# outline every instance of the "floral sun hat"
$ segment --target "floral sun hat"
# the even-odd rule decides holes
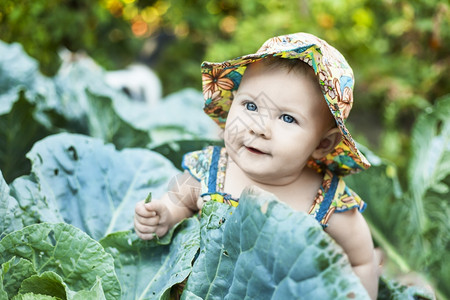
[[[243,75],[248,65],[262,59],[269,57],[277,57],[287,59],[298,59],[306,63],[313,68],[315,74],[318,78],[326,102],[342,134],[343,138],[330,154],[319,160],[310,160],[307,165],[321,172],[328,169],[339,175],[348,175],[369,168],[370,164],[365,157],[357,148],[355,142],[348,131],[344,123],[348,116],[353,103],[353,96],[354,76],[351,68],[340,53],[326,42],[310,34],[304,33],[296,33],[272,38],[266,41],[256,53],[243,56],[220,63],[202,62],[203,93],[205,100],[204,110],[221,128],[225,127],[227,116],[233,100],[233,92],[237,90]]]

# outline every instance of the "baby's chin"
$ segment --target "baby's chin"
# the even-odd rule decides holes
[[[245,166],[244,165],[241,169],[246,176],[254,182],[259,184],[262,186],[283,186],[289,183],[286,177],[280,177],[279,173],[272,170],[265,170],[261,168],[257,169],[253,167],[254,168],[245,168]]]

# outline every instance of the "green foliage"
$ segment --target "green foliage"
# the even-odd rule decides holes
[[[101,5],[101,1],[78,0],[24,1],[5,0],[0,2],[0,35],[5,42],[20,42],[29,54],[41,62],[41,70],[44,74],[53,75],[58,69],[61,62],[57,52],[63,47],[73,51],[84,51],[95,56],[97,61],[101,61],[103,65],[110,67],[122,67],[128,63],[132,62],[133,58],[130,53],[136,54],[142,44],[140,40],[126,38],[132,32],[126,22],[120,19],[112,18],[108,11]]]
[[[377,299],[381,300],[386,299],[394,300],[413,299],[424,299],[422,298],[434,299],[434,295],[429,291],[425,291],[420,289],[415,286],[406,286],[399,283],[394,280],[388,280],[382,276],[380,279],[379,290]]]
[[[120,286],[114,271],[114,263],[112,257],[96,242],[80,230],[68,224],[62,223],[51,224],[44,223],[29,226],[5,236],[0,242],[0,263],[2,267],[2,278],[4,289],[10,299],[17,294],[42,294],[63,299],[75,299],[74,292],[84,290],[89,291],[92,286],[94,295],[101,295],[101,298],[120,299]],[[93,285],[98,285],[99,279],[102,285],[97,288]]]
[[[163,237],[164,241],[158,239],[157,243],[153,242],[145,242],[141,240],[134,234],[129,231],[125,232],[116,232],[105,237],[100,242],[107,252],[111,254],[115,261],[116,272],[122,286],[122,299],[168,299],[169,294],[172,286],[180,283],[187,278],[192,268],[191,264],[199,248],[199,226],[197,218],[192,218],[180,223],[176,229],[176,234],[171,241],[171,233]]]
[[[286,205],[278,201],[275,196],[256,188],[243,191],[240,198],[240,205],[235,209],[225,204],[207,202],[202,210],[200,253],[187,282],[186,291],[202,299],[233,299],[237,298],[268,299],[292,299],[301,295],[307,298],[330,299],[342,299],[347,298],[370,299],[358,278],[353,272],[347,257],[339,246],[327,235],[316,221],[303,212],[295,212]]]
[[[0,43],[0,50],[8,55],[0,57],[0,80],[5,83],[0,88],[0,102],[2,109],[0,113],[0,126],[9,130],[2,130],[0,148],[1,157],[0,165],[8,182],[28,171],[28,165],[24,158],[24,154],[29,151],[34,142],[50,134],[65,130],[89,134],[106,140],[115,142],[118,147],[122,148],[126,146],[145,146],[150,140],[146,132],[132,127],[116,113],[113,99],[114,95],[113,91],[105,85],[98,73],[88,69],[85,65],[74,65],[69,71],[64,70],[55,78],[44,77],[39,73],[36,62],[25,55],[21,47],[17,44],[11,45]],[[77,80],[80,84],[72,85],[73,80]],[[9,72],[10,68],[14,68],[14,72]]]
[[[42,104],[42,99],[48,98],[46,92],[53,89],[52,83],[42,76],[37,73],[38,66],[36,62],[24,54],[22,48],[17,44],[6,48],[4,43],[0,43],[0,51],[2,55],[0,59],[0,129],[0,166],[3,171],[6,178],[9,181],[29,171],[29,164],[24,158],[27,152],[35,142],[52,132],[46,127],[44,122],[40,122],[40,116],[37,112]]]
[[[36,106],[27,101],[23,93],[19,93],[18,99],[14,104],[11,110],[6,114],[0,117],[0,127],[8,129],[0,131],[0,164],[2,168],[8,175],[8,181],[23,174],[29,170],[29,163],[24,160],[24,156],[34,143],[52,132],[38,122],[33,114]],[[18,160],[11,159],[16,156]]]
[[[64,221],[76,226],[97,240],[110,233],[120,230],[126,230],[132,227],[132,217],[136,199],[143,199],[150,190],[154,193],[156,197],[160,197],[167,188],[167,184],[172,177],[179,172],[171,163],[158,154],[145,149],[125,149],[117,152],[112,145],[104,145],[103,141],[79,135],[63,133],[48,137],[35,144],[27,156],[32,163],[32,175],[18,178],[11,184],[11,193],[15,198],[6,199],[10,206],[14,206],[16,200],[21,211],[24,226],[44,222],[59,222]],[[5,215],[7,220],[13,223],[19,213],[9,209]],[[102,201],[93,201],[93,199],[106,199]],[[10,228],[17,230],[17,225]]]
[[[0,224],[0,238],[2,238],[4,233],[11,232],[23,228],[23,222],[21,214],[21,210],[18,203],[16,199],[10,196],[10,189],[5,181],[0,170],[0,214],[2,217],[2,221]]]
[[[429,280],[439,287],[446,295],[450,294],[448,287],[445,283],[450,280],[450,265],[442,260],[447,254],[450,245],[448,216],[450,212],[448,204],[450,177],[450,103],[450,95],[437,100],[434,106],[428,108],[418,118],[413,128],[411,140],[412,148],[406,184],[403,191],[399,188],[398,171],[394,163],[378,158],[368,150],[364,151],[373,165],[370,169],[356,176],[349,176],[346,181],[362,198],[367,200],[370,206],[367,213],[375,240],[387,253],[389,259],[395,266],[390,266],[389,271],[393,273],[409,272],[413,270],[420,270],[429,276]]]
[[[148,191],[153,191],[156,197],[160,197],[167,188],[167,183],[178,171],[172,164],[158,154],[145,149],[127,149],[117,152],[111,145],[104,147],[102,141],[89,139],[85,136],[62,134],[45,138],[36,144],[27,155],[33,166],[33,173],[37,179],[34,188],[25,190],[12,183],[13,193],[20,199],[27,199],[31,190],[39,190],[39,194],[51,201],[47,195],[55,195],[55,202],[58,198],[58,207],[63,219],[80,228],[94,238],[99,239],[109,233],[130,228],[134,212],[133,207],[137,199],[143,199]],[[93,203],[91,199],[106,199],[110,201],[97,201]],[[23,196],[19,194],[27,191]]]
[[[427,270],[435,274],[440,287],[450,295],[450,289],[445,284],[450,278],[450,265],[442,263],[441,257],[446,255],[450,246],[450,240],[449,236],[450,226],[448,219],[450,212],[449,202],[443,199],[448,199],[450,182],[450,94],[437,101],[434,107],[426,110],[418,118],[413,128],[412,135],[412,154],[408,172],[409,188],[406,196],[408,211],[408,227],[407,234],[408,242],[406,246],[413,250],[408,254],[415,267],[422,266],[427,266]]]
[[[0,257],[0,265],[13,255],[30,260],[30,256],[41,255],[44,262],[32,268],[33,272],[15,281],[14,289],[7,295],[27,294],[33,285],[33,293],[39,293],[38,288],[48,293],[58,288],[52,295],[65,292],[64,288],[66,284],[73,290],[85,289],[95,284],[96,273],[90,269],[117,275],[123,287],[121,294],[124,300],[133,295],[153,298],[157,294],[165,299],[172,286],[184,280],[189,274],[192,261],[197,251],[199,242],[197,219],[192,219],[177,225],[163,238],[150,242],[144,242],[129,231],[119,231],[132,229],[133,216],[136,199],[141,199],[151,190],[158,198],[165,191],[169,179],[179,171],[173,167],[171,163],[158,154],[145,149],[125,149],[117,152],[111,144],[106,145],[100,140],[79,135],[63,133],[48,137],[35,144],[28,156],[32,163],[32,174],[15,179],[9,188],[1,177],[1,212],[7,222],[3,223],[0,234],[2,243],[14,239],[14,245],[5,244]],[[111,258],[106,252],[110,253],[114,259],[116,272],[98,267],[89,258],[81,257],[77,260],[76,251],[70,253],[64,248],[43,247],[38,241],[47,242],[42,236],[26,243],[37,250],[30,254],[19,252],[10,253],[4,249],[20,249],[24,247],[15,240],[22,235],[29,236],[32,231],[40,232],[42,228],[43,235],[48,234],[50,243],[54,246],[65,247],[59,240],[58,231],[65,232],[64,242],[74,249],[88,247],[94,252]],[[77,266],[77,271],[92,277],[84,279],[85,287],[69,285],[71,280],[83,280],[75,276],[63,277],[71,271],[65,269],[76,267],[75,261],[88,270]],[[61,280],[56,279],[53,274],[48,278],[36,278],[36,270],[54,271],[61,276]],[[72,299],[102,299],[96,294],[91,297],[85,292]],[[87,234],[100,241],[102,245],[82,242],[88,238]],[[6,277],[4,290],[9,291],[12,280]],[[56,255],[50,257],[51,262],[46,263],[47,259],[46,255]],[[60,273],[58,267],[52,263],[63,265]],[[59,253],[65,253],[65,259],[60,258]],[[90,293],[99,293],[94,287]],[[3,264],[3,268],[12,269],[8,266]],[[15,276],[20,273],[9,271]],[[99,257],[92,257],[95,262]],[[176,230],[177,235],[172,239]],[[41,226],[38,230],[34,226]]]
[[[166,152],[175,146],[179,149],[189,148],[190,145],[173,143],[184,140],[205,140],[217,139],[217,133],[212,121],[202,112],[202,94],[189,88],[169,96],[153,107],[145,103],[133,102],[125,95],[113,89],[106,84],[104,71],[90,59],[76,60],[63,66],[55,77],[44,77],[38,70],[36,61],[27,56],[18,44],[9,45],[0,41],[0,52],[9,54],[0,58],[0,126],[8,130],[0,130],[0,167],[7,182],[11,182],[15,178],[29,172],[29,163],[25,159],[25,155],[35,142],[50,134],[63,131],[74,132],[100,138],[105,141],[114,143],[117,148],[134,147],[158,147],[158,152]]]
[[[81,230],[66,223],[43,223],[30,225],[7,234],[0,241],[0,294],[6,299],[47,299],[147,299],[169,299],[170,294],[189,276],[185,290],[181,284],[182,299],[206,297],[211,298],[280,297],[314,294],[322,299],[333,299],[344,297],[369,298],[353,271],[344,252],[322,229],[316,222],[304,213],[294,211],[270,194],[258,189],[244,191],[241,196],[242,202],[236,209],[227,205],[214,202],[207,203],[202,211],[201,226],[196,217],[181,221],[163,240],[143,241],[130,231],[120,231],[109,234],[98,243]],[[379,292],[401,296],[413,294],[428,300],[433,298],[421,290],[388,283]],[[46,200],[36,196],[34,202],[39,206],[45,205]],[[97,198],[97,202],[109,202],[105,196]],[[55,220],[60,211],[49,212]],[[97,210],[96,205],[91,205],[90,210]],[[132,212],[125,217],[132,220]],[[39,177],[46,177],[41,173],[35,173]],[[317,285],[327,287],[318,290]],[[41,143],[50,143],[48,138]],[[268,243],[274,246],[267,248]]]

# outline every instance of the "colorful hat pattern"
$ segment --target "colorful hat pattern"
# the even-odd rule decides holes
[[[354,76],[351,68],[340,53],[326,42],[310,34],[304,33],[296,33],[272,38],[266,41],[256,53],[243,56],[220,63],[203,62],[202,67],[203,93],[205,101],[204,111],[223,129],[233,100],[233,91],[237,90],[247,66],[252,63],[268,57],[278,57],[286,59],[298,59],[308,64],[313,70],[319,81],[326,102],[344,138],[329,155],[319,160],[310,160],[307,165],[322,173],[327,168],[335,173],[342,176],[358,172],[371,166],[364,156],[357,148],[355,142],[348,131],[344,123],[348,116],[353,104],[353,96]]]

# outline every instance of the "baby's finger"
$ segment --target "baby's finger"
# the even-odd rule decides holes
[[[135,207],[135,214],[145,218],[148,218],[153,217],[157,215],[156,211],[150,209],[150,210],[144,205],[144,201],[141,201],[137,203]]]
[[[159,226],[156,231],[157,232],[155,232],[158,237],[162,237],[163,236],[167,233],[168,229],[168,227],[166,226]]]
[[[143,240],[151,240],[157,237],[156,233],[151,233],[147,234],[136,232],[137,236]]]
[[[156,212],[157,215],[161,215],[161,211],[162,212],[168,209],[166,203],[163,202],[165,201],[152,201],[154,202],[147,203],[143,206],[145,206],[146,210]]]
[[[143,225],[150,226],[154,226],[159,224],[160,219],[161,218],[157,215],[153,217],[148,218],[139,216],[140,215],[135,215],[135,220],[139,223]]]
[[[140,223],[135,220],[134,224],[135,230],[138,233],[145,234],[152,233],[156,232],[157,228],[157,226],[150,226],[144,225]]]

